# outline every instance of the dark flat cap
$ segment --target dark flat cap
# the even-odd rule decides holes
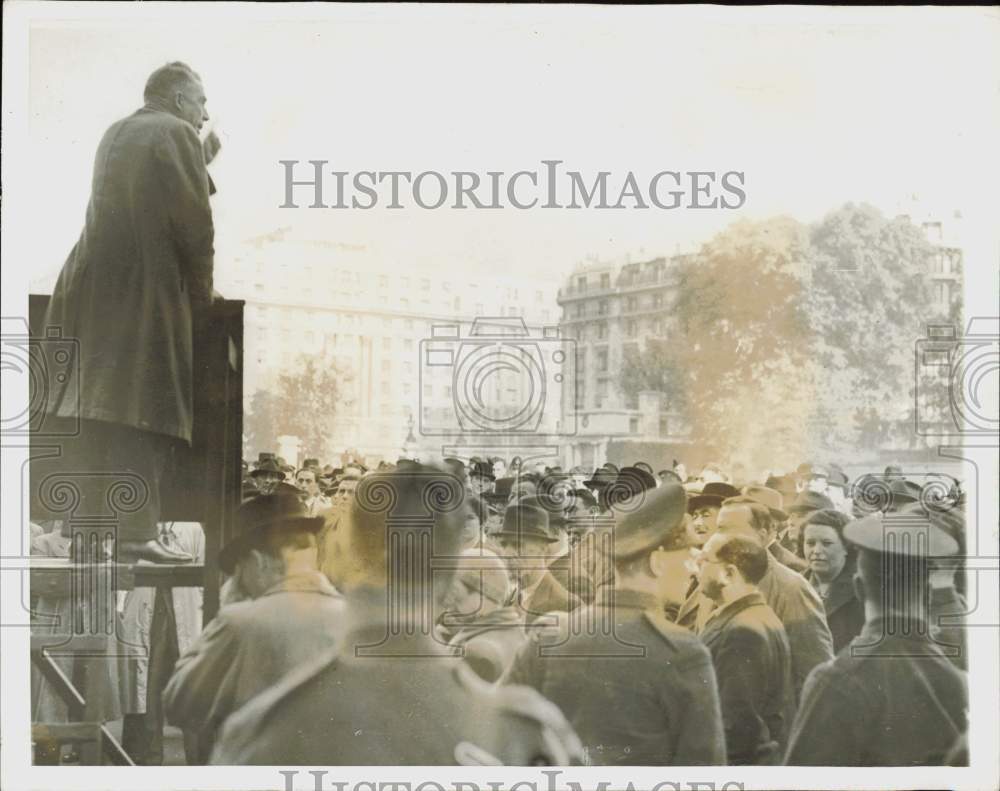
[[[641,492],[631,500],[619,504],[615,509],[615,528],[613,546],[616,559],[625,559],[637,556],[664,544],[679,526],[686,512],[686,492],[680,484],[668,483],[658,488]]]
[[[880,554],[888,554],[915,557],[944,557],[956,554],[959,547],[955,539],[933,524],[919,512],[905,513],[875,513],[850,523],[844,528],[843,535],[846,540],[861,549]]]

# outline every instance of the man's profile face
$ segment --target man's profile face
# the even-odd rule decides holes
[[[179,94],[176,99],[178,112],[182,118],[193,126],[196,130],[200,132],[204,124],[210,119],[206,109],[207,100],[201,81],[193,79],[187,82],[177,93]]]
[[[717,601],[721,599],[722,591],[727,583],[726,566],[720,562],[717,556],[717,550],[725,541],[724,537],[717,534],[708,540],[697,556],[698,572],[698,582],[702,592],[712,600]]]

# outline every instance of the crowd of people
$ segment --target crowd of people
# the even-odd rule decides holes
[[[962,616],[964,582],[948,559],[964,550],[963,495],[958,483],[922,485],[893,468],[850,484],[836,466],[812,464],[760,481],[732,481],[719,464],[688,477],[681,465],[655,473],[648,464],[565,471],[491,459],[447,459],[436,467],[405,459],[368,470],[361,462],[334,469],[310,458],[297,470],[264,453],[245,475],[240,533],[219,558],[226,577],[221,611],[180,658],[163,696],[168,720],[199,736],[203,759],[225,764],[401,764],[476,763],[678,765],[925,765],[963,762],[967,702]]]
[[[331,466],[311,458],[297,468],[268,452],[246,467],[236,532],[205,574],[224,573],[219,613],[202,625],[198,588],[116,590],[109,576],[90,597],[32,588],[33,630],[62,637],[104,635],[116,651],[60,659],[62,678],[86,683],[86,721],[123,720],[123,744],[136,764],[162,763],[164,721],[182,728],[187,762],[241,765],[740,765],[901,766],[967,763],[963,577],[955,571],[965,546],[964,497],[955,480],[913,481],[896,468],[852,482],[836,465],[806,464],[782,474],[751,476],[713,464],[690,476],[680,463],[658,472],[647,464],[564,470],[495,457]],[[51,517],[32,527],[32,554],[73,560],[75,572],[114,558],[122,564],[204,562],[204,535],[198,523],[163,522],[162,494],[176,450],[195,445],[195,342],[215,303],[211,163],[218,152],[201,79],[187,64],[173,61],[148,75],[140,109],[110,125],[98,148],[85,226],[56,283],[43,323],[75,341],[77,359],[44,397],[46,425],[62,448],[32,465],[33,493],[58,472],[71,479],[77,498],[48,498],[47,507],[87,518]],[[47,673],[33,675],[33,721],[41,726],[71,717]],[[114,477],[142,484],[131,508],[120,509],[112,548],[103,523]]]

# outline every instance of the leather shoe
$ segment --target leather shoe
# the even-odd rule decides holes
[[[119,562],[131,562],[137,560],[146,560],[154,563],[173,564],[180,564],[193,562],[194,558],[189,554],[177,551],[164,544],[157,539],[152,539],[145,541],[123,541],[118,543]]]

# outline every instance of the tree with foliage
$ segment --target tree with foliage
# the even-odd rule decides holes
[[[830,432],[823,438],[832,449],[875,448],[892,441],[906,441],[913,435],[914,347],[935,315],[928,275],[934,250],[921,229],[904,218],[888,219],[872,206],[848,204],[832,212],[811,228],[811,280],[807,296],[816,361],[823,372],[822,387],[817,390],[817,408],[824,416]]]
[[[733,224],[704,245],[698,254],[680,264],[670,330],[665,338],[648,344],[625,359],[621,388],[630,395],[644,389],[660,390],[684,413],[696,444],[714,448],[749,467],[790,466],[806,458],[837,458],[861,448],[896,442],[905,426],[913,435],[914,345],[934,315],[927,275],[933,250],[921,229],[904,219],[888,220],[871,206],[847,204],[809,228],[788,217]]]
[[[302,455],[323,458],[329,457],[332,425],[340,399],[340,388],[345,376],[332,364],[317,360],[311,355],[301,355],[290,369],[280,374],[273,389],[258,389],[251,398],[250,412],[245,419],[245,431],[251,452],[274,450],[279,436],[290,435],[300,438]]]

